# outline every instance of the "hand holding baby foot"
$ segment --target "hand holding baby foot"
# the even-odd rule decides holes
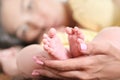
[[[54,57],[54,59],[67,59],[70,57],[66,54],[68,54],[67,50],[65,49],[63,44],[62,44],[60,40],[57,36],[56,34],[56,30],[52,28],[52,30],[51,28],[48,34],[44,34],[43,38],[44,50],[48,52],[50,55]],[[72,56],[73,54],[73,57],[77,57],[82,54],[79,52],[81,52],[81,48],[79,48],[82,43],[84,43],[84,37],[82,33],[81,33],[77,27],[73,28],[74,29],[70,28],[66,28],[66,31],[68,35],[68,37],[70,44],[70,50],[72,54],[73,52]],[[34,59],[36,62],[37,63],[41,65],[44,65],[40,63],[42,62],[37,59],[38,58],[35,59],[34,57]]]

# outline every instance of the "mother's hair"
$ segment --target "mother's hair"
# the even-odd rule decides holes
[[[23,43],[24,42],[19,39],[11,35],[10,35],[4,31],[2,27],[0,25],[0,48],[8,48],[12,46],[22,45]]]

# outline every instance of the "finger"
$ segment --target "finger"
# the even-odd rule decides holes
[[[74,70],[79,70],[82,69],[80,70],[87,69],[92,68],[90,67],[94,64],[95,66],[95,64],[99,64],[103,62],[105,62],[106,58],[106,56],[104,55],[96,55],[94,56],[90,56],[77,58],[64,60],[46,60],[44,61],[44,65],[50,68],[55,69],[59,71],[67,71],[71,70],[69,71]]]
[[[120,51],[119,47],[118,47],[111,43],[110,42],[100,41],[99,43],[97,42],[92,42],[87,44],[87,50],[82,52],[85,54],[93,55],[98,54],[102,54],[109,55],[113,57],[117,57],[115,58],[120,59],[120,53],[119,55]]]
[[[52,78],[59,78],[61,77],[47,70],[39,69],[36,70],[35,69],[32,73],[33,76],[37,76],[38,75],[47,77]]]
[[[87,50],[82,52],[85,52],[83,53],[90,54],[94,54],[107,53],[112,52],[110,51],[111,47],[111,44],[107,42],[103,41],[105,42],[102,41],[101,42],[97,43],[99,42],[95,42],[87,43]]]
[[[92,78],[92,80],[96,78],[96,76],[92,74],[82,71],[71,71],[67,72],[62,72],[57,74],[60,75],[62,77],[71,78],[75,79],[79,79],[82,80],[80,79],[85,80],[91,80]]]

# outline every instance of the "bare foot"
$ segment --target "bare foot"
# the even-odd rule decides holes
[[[0,53],[0,61],[3,71],[7,74],[11,76],[14,76],[18,74],[18,72],[16,64],[16,54],[17,54],[19,49],[15,48],[8,48],[10,49],[1,50]]]
[[[52,30],[51,28],[49,32],[47,36],[47,34],[44,34],[43,38],[44,48],[48,53],[56,59],[67,59],[68,57],[68,53],[66,49],[63,44],[62,44],[60,40],[57,36],[56,33],[56,31],[53,27]]]
[[[70,50],[72,57],[77,57],[81,55],[82,55],[80,47],[81,44],[84,43],[84,37],[82,33],[81,33],[79,28],[75,27],[76,28],[71,28],[67,27],[66,30],[67,35],[68,34],[69,43],[70,47]]]

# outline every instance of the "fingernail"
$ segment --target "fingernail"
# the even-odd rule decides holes
[[[43,65],[44,64],[41,60],[37,59],[37,57],[35,55],[33,58],[37,64]]]
[[[38,60],[37,59],[36,63],[42,65],[44,64],[42,61]]]
[[[32,75],[35,76],[39,75],[39,73],[35,71],[34,72],[33,70]]]
[[[88,50],[87,49],[87,45],[85,43],[81,43],[80,46],[82,51]]]

